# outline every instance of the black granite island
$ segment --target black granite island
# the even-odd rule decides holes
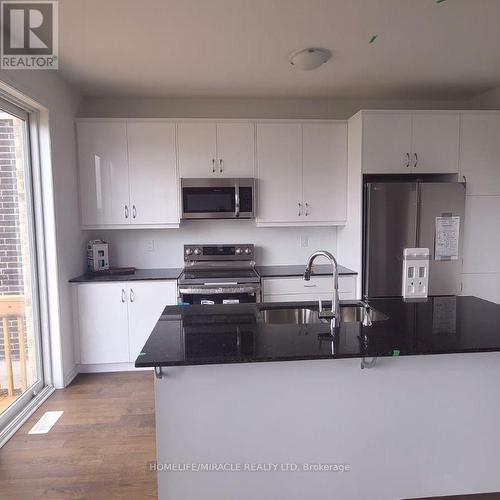
[[[496,432],[500,414],[500,400],[496,397],[500,370],[500,306],[474,297],[433,297],[423,303],[406,303],[399,299],[378,299],[369,303],[379,313],[369,327],[360,322],[344,322],[332,338],[329,324],[317,320],[314,313],[298,315],[298,324],[284,323],[278,309],[284,311],[294,305],[285,304],[167,307],[135,363],[137,367],[156,367],[159,377],[155,381],[159,498],[172,499],[203,498],[234,499],[274,498],[301,499],[306,494],[316,499],[404,498],[500,491],[500,433]],[[315,310],[316,303],[301,303],[294,306]],[[372,366],[375,357],[379,360],[373,369],[360,370],[360,364]]]

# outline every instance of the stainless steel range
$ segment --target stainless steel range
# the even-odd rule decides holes
[[[261,289],[260,284],[260,278],[255,269],[254,244],[237,244],[233,245],[184,245],[184,269],[179,279],[179,296],[182,302],[193,304],[227,304],[260,302]]]

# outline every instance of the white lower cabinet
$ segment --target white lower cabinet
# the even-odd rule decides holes
[[[177,304],[177,281],[169,281],[139,281],[104,283],[88,283],[78,284],[76,296],[79,334],[79,358],[82,365],[121,363],[134,362],[166,305]]]
[[[129,301],[128,308],[128,327],[129,349],[130,354],[129,361],[134,362],[137,358],[141,350],[152,331],[158,319],[166,305],[173,305],[177,303],[177,282],[153,281],[147,282],[132,282],[128,283],[128,297]]]
[[[331,276],[313,276],[310,281],[306,281],[301,277],[267,278],[262,279],[263,299],[264,302],[288,302],[326,300],[331,300],[333,289],[333,281]],[[356,297],[356,275],[349,275],[347,276],[339,276],[339,296],[340,300],[354,300]]]
[[[112,363],[129,362],[128,329],[128,311],[126,297],[126,283],[100,283],[98,284],[81,284],[77,286],[78,317],[80,340],[80,364]]]

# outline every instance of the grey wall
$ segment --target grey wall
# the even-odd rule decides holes
[[[490,90],[476,97],[469,102],[473,108],[484,109],[489,109],[496,110],[500,109],[500,86]]]
[[[53,325],[60,325],[51,331],[52,359],[55,376],[54,382],[57,387],[62,387],[75,373],[73,341],[73,322],[71,298],[68,280],[83,271],[84,267],[83,255],[85,236],[79,229],[79,215],[74,118],[80,105],[80,95],[53,71],[1,70],[0,80],[44,106],[49,111],[50,141],[54,198],[55,225],[57,252],[57,277],[59,292],[58,306],[50,309],[57,311],[58,319],[54,318]]]
[[[88,97],[83,100],[78,112],[80,117],[93,117],[190,118],[240,118],[327,119],[347,119],[361,109],[469,109],[470,103],[461,101],[395,100],[371,100],[307,99],[273,99],[251,98],[144,98],[136,97],[124,98],[102,97]]]

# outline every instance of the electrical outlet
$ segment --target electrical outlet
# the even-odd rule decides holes
[[[155,250],[155,243],[154,239],[151,239],[147,240],[147,251],[150,252],[154,252]]]
[[[309,245],[309,239],[307,235],[302,235],[300,238],[300,244],[302,248],[307,248]]]

